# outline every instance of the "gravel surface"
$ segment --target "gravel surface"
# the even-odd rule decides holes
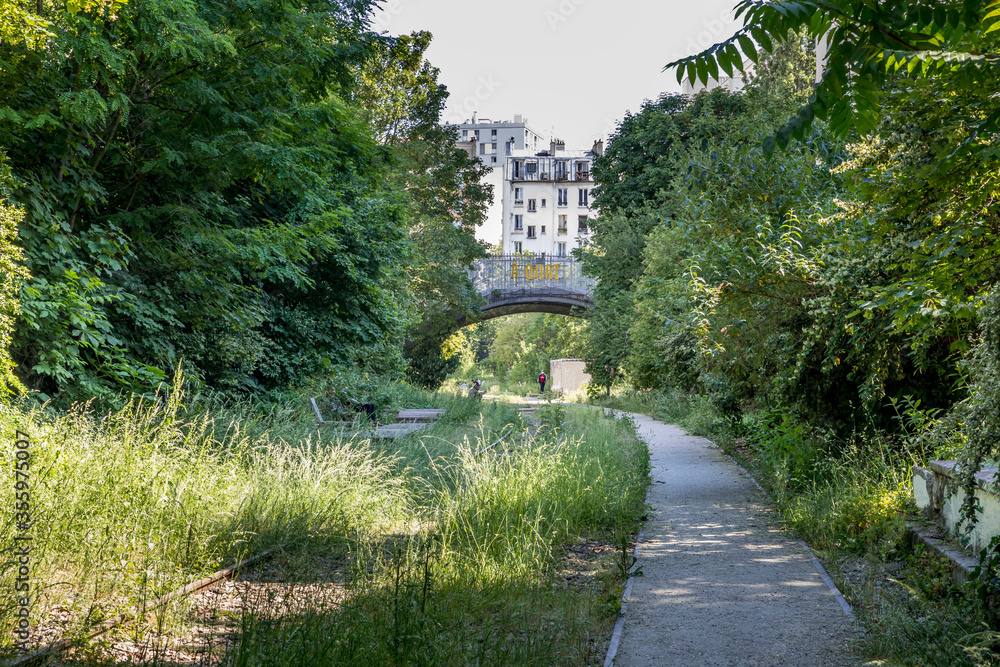
[[[641,415],[634,415],[641,436],[650,446],[653,483],[646,499],[653,509],[645,527],[638,560],[643,576],[635,577],[619,647],[614,663],[618,667],[689,665],[777,665],[828,666],[857,665],[863,662],[847,649],[854,628],[800,543],[780,531],[775,516],[756,487],[732,460],[706,439],[686,435],[682,430]]]

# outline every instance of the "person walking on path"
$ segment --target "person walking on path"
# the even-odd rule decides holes
[[[538,379],[540,386],[540,393],[544,393],[544,389],[547,378],[544,372],[541,372]]]

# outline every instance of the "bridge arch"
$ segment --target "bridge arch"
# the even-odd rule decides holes
[[[573,257],[561,257],[548,255],[498,254],[477,261],[470,272],[470,277],[478,292],[487,300],[481,310],[480,321],[517,313],[548,313],[579,317],[588,309],[593,306],[592,291],[595,281],[582,273],[582,264]],[[470,323],[463,317],[456,322],[460,328]]]

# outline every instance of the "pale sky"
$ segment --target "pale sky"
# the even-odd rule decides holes
[[[434,34],[426,58],[440,70],[440,82],[446,85],[451,95],[443,120],[454,123],[466,121],[476,110],[480,118],[511,121],[516,113],[526,117],[529,125],[547,139],[553,135],[566,141],[566,149],[589,150],[595,139],[608,137],[627,110],[638,111],[644,99],[655,99],[662,92],[680,92],[674,72],[662,72],[667,62],[699,51],[731,36],[738,26],[731,14],[737,0],[450,0],[383,0],[383,9],[375,18],[374,28],[394,36],[424,29]],[[481,237],[491,241],[499,232],[498,222],[488,226]]]

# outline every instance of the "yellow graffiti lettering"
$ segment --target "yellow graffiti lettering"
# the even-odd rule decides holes
[[[559,280],[559,265],[557,264],[553,266],[553,279],[555,280]]]
[[[516,280],[518,277],[518,267],[516,262],[512,262],[511,267],[511,274],[510,276],[512,280]]]
[[[535,267],[529,264],[525,266],[525,280],[531,280],[535,279]]]

